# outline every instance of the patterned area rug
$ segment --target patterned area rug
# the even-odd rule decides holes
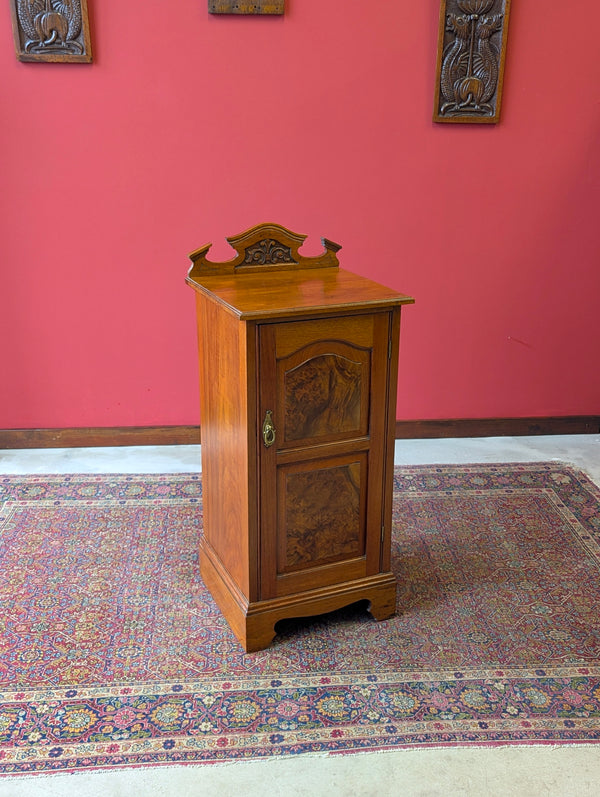
[[[600,735],[600,492],[582,473],[554,464],[417,467],[395,469],[393,565],[399,581],[398,616],[378,624],[358,605],[322,617],[282,623],[273,645],[265,652],[244,654],[199,578],[197,552],[202,526],[200,476],[140,476],[0,477],[0,772],[11,774],[188,762],[196,763],[317,752],[336,753],[432,745],[595,742]]]

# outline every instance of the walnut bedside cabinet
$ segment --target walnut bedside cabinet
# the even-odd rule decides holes
[[[262,224],[227,240],[238,254],[222,264],[207,260],[210,244],[192,253],[187,283],[196,291],[199,346],[204,533],[200,547],[201,576],[246,652],[266,648],[275,636],[275,625],[280,619],[318,615],[366,599],[373,618],[386,619],[395,613],[396,582],[390,566],[392,490],[400,309],[414,299],[338,267],[338,245],[323,238],[324,252],[317,257],[305,257],[297,252],[306,237],[274,224]]]

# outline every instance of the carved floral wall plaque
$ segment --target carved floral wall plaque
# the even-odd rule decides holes
[[[499,121],[510,5],[511,0],[441,0],[435,102],[433,119],[437,122],[494,123]]]
[[[63,62],[92,62],[92,56],[87,5],[87,0],[11,0],[13,31],[17,58],[22,61]]]
[[[257,15],[275,15],[284,13],[284,0],[208,0],[208,8],[210,13],[215,14],[234,14]]]

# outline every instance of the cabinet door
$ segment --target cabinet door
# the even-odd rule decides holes
[[[391,316],[386,312],[355,316],[259,325],[259,366],[258,370],[260,477],[260,580],[262,600],[325,587],[375,574],[380,571],[382,536]]]

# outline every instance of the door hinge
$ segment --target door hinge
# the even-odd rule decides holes
[[[381,541],[383,544],[385,537],[385,525],[382,525],[381,530]]]
[[[388,359],[391,360],[392,354],[392,339],[390,338],[388,342]]]

